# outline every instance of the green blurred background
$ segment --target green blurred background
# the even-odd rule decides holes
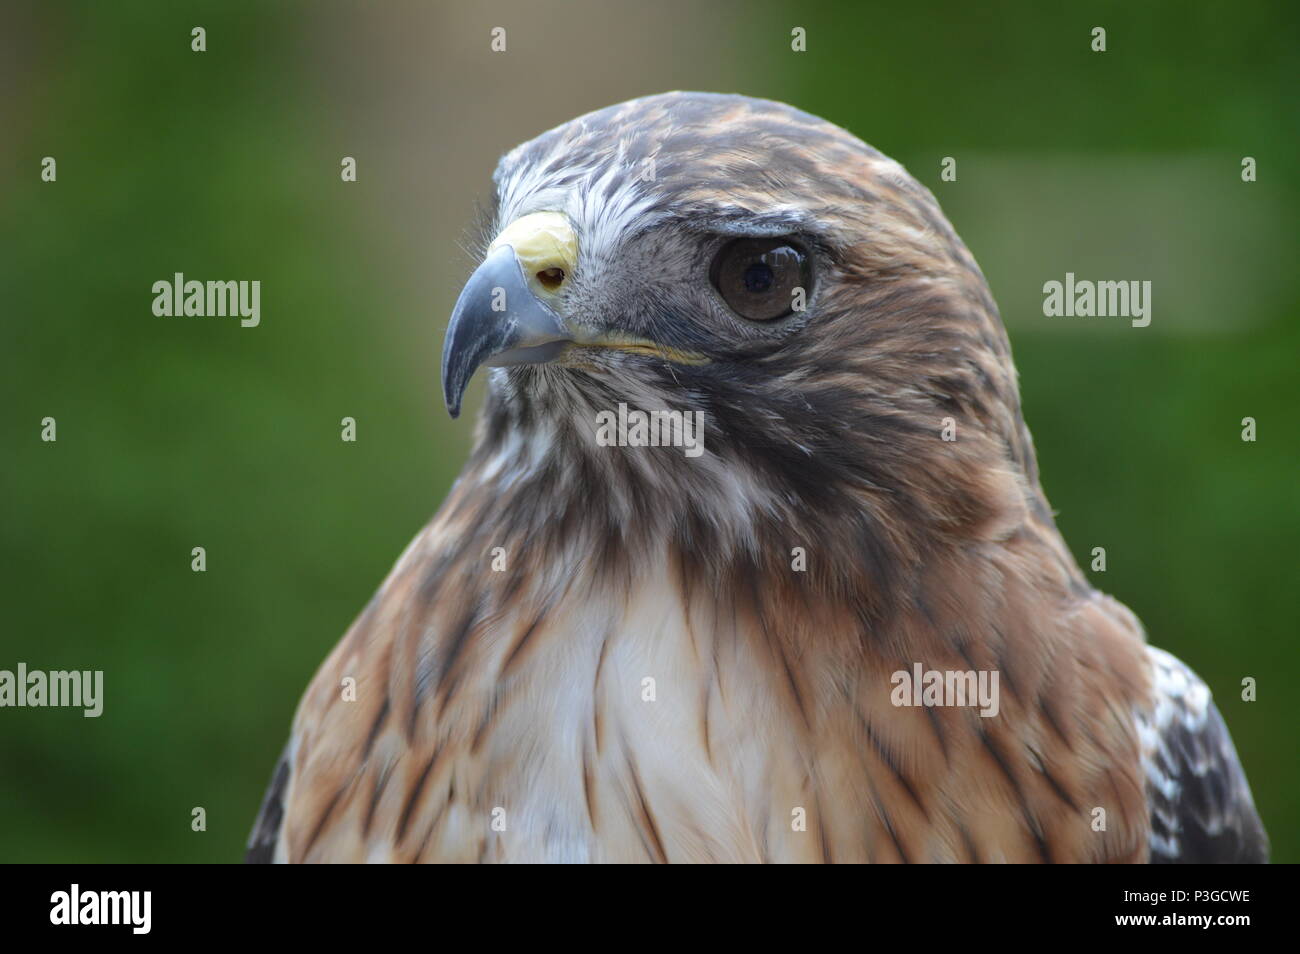
[[[839,123],[899,160],[933,190],[983,266],[1009,326],[1047,491],[1082,566],[1104,545],[1109,568],[1093,580],[1137,611],[1152,637],[1206,677],[1233,732],[1280,862],[1300,859],[1296,742],[1298,485],[1297,142],[1296,4],[1120,3],[1066,13],[1042,4],[581,3],[5,3],[0,41],[0,552],[4,607],[0,668],[104,669],[107,701],[101,719],[59,709],[0,709],[0,861],[237,861],[300,693],[314,670],[446,492],[466,453],[473,414],[451,423],[441,406],[437,358],[448,311],[471,264],[462,248],[502,151],[582,112],[645,93],[688,87],[779,98]],[[1153,324],[1043,318],[1041,285],[1065,275],[1153,281]],[[261,280],[262,323],[153,317],[151,284],[178,271],[199,279]],[[341,157],[357,157],[359,181],[340,182]],[[1108,52],[1090,52],[1091,27],[1107,28]],[[41,157],[57,158],[58,182],[40,182]],[[1240,181],[1242,156],[1258,159],[1258,182]],[[507,28],[507,52],[489,51],[491,27]],[[42,417],[57,418],[58,443],[40,441]],[[1240,701],[1241,678],[1258,679],[1259,701]],[[957,182],[939,181],[942,157],[957,158]],[[193,546],[207,548],[207,573],[190,572]],[[357,443],[339,440],[343,416],[358,420]],[[191,52],[191,27],[207,29],[207,53]],[[808,52],[790,51],[792,27],[807,29]],[[1244,416],[1258,419],[1258,442],[1240,441]],[[206,808],[207,832],[191,832],[192,807]]]

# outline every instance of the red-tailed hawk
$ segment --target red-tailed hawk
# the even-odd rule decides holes
[[[414,541],[308,688],[249,846],[250,861],[1054,862],[1264,861],[1268,845],[1228,734],[1204,684],[1173,657],[1148,647],[1135,615],[1088,584],[1058,532],[1042,490],[1006,335],[983,275],[930,194],[897,164],[838,127],[782,104],[734,96],[674,92],[586,114],[515,149],[498,166],[494,236],[452,313],[443,358],[444,395],[453,416],[475,369],[490,366],[488,395],[470,460],[439,513]]]

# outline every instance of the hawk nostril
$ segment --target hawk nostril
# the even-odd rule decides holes
[[[553,291],[559,288],[566,276],[564,269],[557,267],[550,267],[537,272],[536,277],[540,284],[549,291]]]

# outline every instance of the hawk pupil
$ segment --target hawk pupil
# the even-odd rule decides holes
[[[774,276],[772,268],[762,261],[751,264],[744,273],[744,283],[747,291],[754,294],[762,294],[770,290],[774,280]]]

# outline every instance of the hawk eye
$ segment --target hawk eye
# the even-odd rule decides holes
[[[809,271],[807,255],[796,241],[788,237],[744,238],[731,241],[720,250],[711,267],[711,281],[726,303],[740,317],[753,321],[772,321],[790,315],[794,309],[796,289],[802,289],[803,295],[807,295]]]

